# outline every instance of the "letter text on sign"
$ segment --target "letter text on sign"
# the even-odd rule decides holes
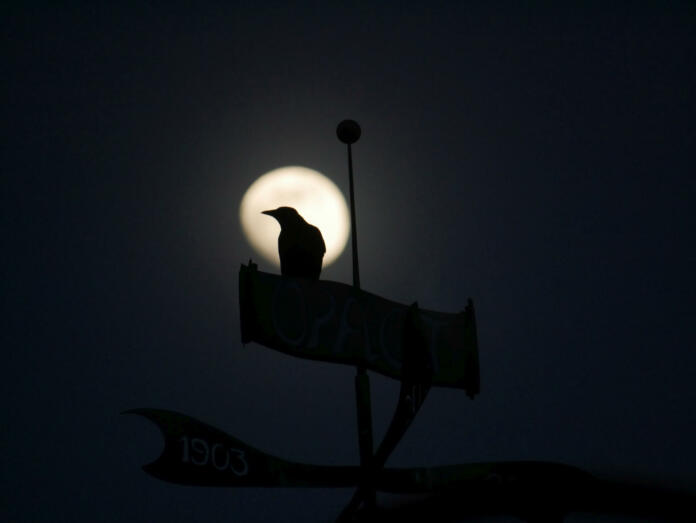
[[[197,466],[203,467],[211,465],[215,469],[219,471],[229,470],[234,474],[241,477],[248,473],[248,464],[247,464],[244,451],[239,449],[228,447],[220,443],[216,443],[211,446],[206,440],[199,438],[191,438],[184,436],[179,440],[182,444],[182,450],[181,461],[186,464],[190,463]]]

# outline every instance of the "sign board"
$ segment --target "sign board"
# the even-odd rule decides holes
[[[124,412],[141,415],[157,425],[165,438],[165,448],[157,460],[142,467],[144,471],[160,480],[183,485],[228,487],[318,487],[322,486],[347,487],[356,485],[359,471],[358,467],[341,467],[319,466],[296,463],[277,458],[252,447],[216,428],[183,414],[168,410],[139,408]]]
[[[165,446],[163,453],[157,460],[143,467],[147,473],[161,480],[184,485],[199,486],[234,487],[348,487],[357,485],[363,472],[358,466],[323,466],[287,461],[254,448],[214,427],[183,414],[167,410],[141,408],[128,411],[145,417],[157,425],[164,436]],[[397,493],[425,493],[467,485],[472,486],[478,483],[495,487],[522,485],[528,483],[542,492],[549,485],[582,485],[591,480],[591,476],[576,468],[560,464],[541,462],[500,462],[409,468],[388,468],[375,471],[374,485],[378,491]]]
[[[268,347],[297,357],[360,366],[396,379],[402,379],[402,368],[405,326],[410,307],[338,282],[286,277],[258,271],[255,264],[241,265],[239,280],[242,343],[253,341]],[[475,317],[473,303],[469,300],[465,310],[455,315],[419,309],[417,323],[426,342],[426,354],[430,361],[430,381],[431,385],[464,389],[471,398],[479,393],[479,369]]]

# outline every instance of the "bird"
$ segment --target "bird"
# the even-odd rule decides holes
[[[326,249],[323,237],[319,229],[305,220],[293,207],[282,207],[272,210],[263,211],[261,213],[274,217],[282,227],[278,239],[278,246],[281,268],[282,276],[301,277],[319,280],[323,259]]]

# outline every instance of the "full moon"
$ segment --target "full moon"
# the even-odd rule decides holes
[[[293,207],[302,215],[307,222],[319,228],[323,236],[326,247],[326,251],[323,262],[323,267],[330,265],[343,251],[347,242],[350,230],[350,220],[348,207],[340,190],[330,179],[315,170],[298,166],[288,166],[273,170],[259,177],[248,189],[243,197],[240,207],[240,220],[245,236],[254,249],[268,261],[280,266],[277,244],[280,226],[274,218],[260,212],[283,206]]]

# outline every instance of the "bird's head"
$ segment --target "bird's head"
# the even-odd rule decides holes
[[[298,212],[294,208],[290,207],[278,207],[277,209],[271,210],[262,211],[262,213],[273,217],[277,220],[282,227],[285,225],[290,225],[301,222],[304,222],[304,220]]]

